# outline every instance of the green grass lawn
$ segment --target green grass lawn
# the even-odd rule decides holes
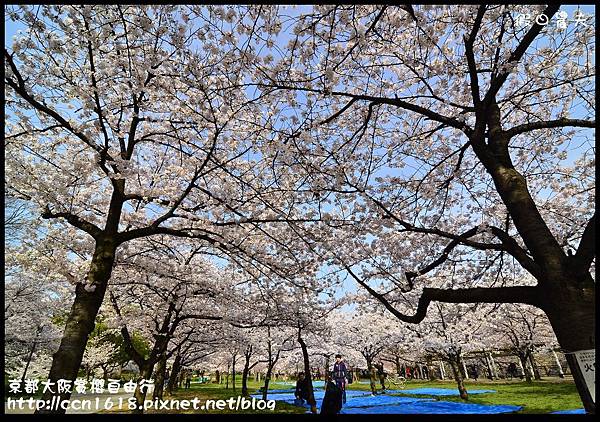
[[[573,381],[568,379],[548,378],[528,384],[522,381],[493,381],[483,380],[465,383],[467,389],[494,389],[497,393],[473,394],[469,396],[469,403],[488,405],[510,405],[523,406],[519,413],[532,414],[579,408],[583,408]],[[203,402],[208,399],[227,399],[241,394],[241,386],[236,384],[235,393],[230,385],[227,390],[224,384],[193,384],[189,390],[179,389],[170,397],[163,397],[181,400],[197,397]],[[408,381],[404,389],[423,388],[442,388],[457,389],[453,381]],[[277,401],[274,413],[305,413],[307,409]],[[462,401],[457,393],[453,396],[439,396],[404,394],[400,395],[428,398],[447,401]],[[270,389],[292,389],[292,385],[276,382],[271,382]],[[370,391],[369,384],[362,384],[355,382],[348,389]],[[254,394],[262,386],[262,382],[249,381],[250,394]],[[181,411],[161,411],[149,410],[145,413],[189,413],[200,412],[195,410]],[[201,413],[236,413],[236,410],[206,410]],[[237,413],[272,413],[267,409],[262,411],[256,410],[237,411]],[[390,390],[398,387],[389,386]]]
[[[572,380],[565,380],[549,378],[538,381],[533,381],[530,385],[522,381],[489,381],[465,382],[466,390],[486,389],[495,390],[495,393],[469,394],[469,403],[488,405],[510,405],[523,406],[519,413],[529,414],[546,413],[561,410],[583,408],[579,395]],[[456,383],[448,381],[434,381],[424,382],[408,381],[404,389],[436,387],[456,389]],[[462,402],[457,392],[456,396],[444,396],[416,395],[406,394],[406,396],[425,397],[441,400]]]

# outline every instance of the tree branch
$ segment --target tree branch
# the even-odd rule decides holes
[[[36,100],[27,90],[21,75],[13,61],[11,56],[5,48],[5,57],[17,79],[18,84],[9,78],[5,78],[5,82],[22,98],[37,110],[52,118],[60,124],[60,126],[70,132],[96,151],[102,153],[103,149],[102,147],[92,142],[83,134],[72,127],[70,123],[57,112],[54,110]],[[107,157],[112,160],[110,156]]]
[[[542,276],[542,272],[540,267],[512,237],[502,229],[494,226],[490,226],[491,231],[502,243],[505,247],[505,250],[519,262],[523,268],[524,268],[537,279],[540,280]]]
[[[448,303],[523,303],[538,306],[539,298],[539,288],[530,286],[522,286],[491,288],[476,288],[454,289],[424,288],[418,303],[417,309],[414,315],[410,316],[400,312],[382,295],[378,293],[373,289],[364,281],[357,276],[348,266],[344,266],[351,276],[373,296],[378,300],[395,316],[403,322],[412,323],[420,323],[425,318],[429,304],[433,301]]]
[[[596,211],[588,222],[582,236],[576,253],[574,257],[577,267],[588,269],[592,262],[595,256],[595,233],[596,229],[595,225]]]
[[[564,127],[582,127],[595,128],[595,120],[591,121],[579,119],[573,119],[561,118],[563,119],[535,122],[519,125],[505,131],[505,134],[510,138],[523,133],[535,130],[542,129]]]
[[[468,38],[465,35],[465,52],[468,65],[471,84],[471,91],[474,105],[477,106],[480,102],[480,98],[478,78],[477,71],[473,49],[475,39],[481,25],[486,9],[486,5],[480,5],[472,30]]]
[[[205,234],[195,234],[189,231],[164,227],[159,227],[150,226],[119,233],[115,236],[118,244],[138,238],[161,234],[166,234],[178,237],[182,237],[206,240],[210,243],[215,244],[217,241]]]
[[[275,84],[270,85],[262,84],[256,84],[260,87],[288,90],[292,90],[339,96],[360,100],[369,101],[375,104],[384,104],[396,106],[422,115],[432,120],[446,124],[462,131],[470,137],[472,130],[467,124],[456,119],[442,115],[425,107],[410,103],[399,98],[392,98],[372,96],[371,95],[353,94],[345,92],[337,91],[326,92],[322,90],[300,87]]]
[[[202,320],[212,320],[214,321],[223,319],[223,317],[219,316],[202,315],[198,314],[187,314],[189,315],[185,315],[175,318],[173,323],[175,324],[185,320],[191,319]]]
[[[129,355],[136,363],[141,369],[145,361],[143,357],[135,348],[132,339],[125,323],[123,322],[121,329],[121,333],[123,337],[125,347]],[[122,317],[121,312],[116,299],[112,291],[110,291],[109,294],[111,302],[116,313],[120,320],[122,321]]]
[[[71,213],[67,212],[52,213],[47,205],[44,211],[41,215],[42,219],[60,218],[65,218],[67,222],[73,226],[82,230],[91,235],[94,239],[98,240],[103,232],[100,228],[93,224]]]
[[[521,59],[532,42],[539,34],[544,27],[544,26],[537,23],[534,23],[530,30],[529,30],[515,50],[512,52],[507,61],[507,65],[517,64]],[[496,95],[508,77],[510,72],[506,71],[499,74],[497,77],[493,78],[490,84],[490,88],[483,100],[485,104],[489,104]],[[554,4],[548,5],[542,13],[550,20],[555,13],[560,9],[560,4]]]

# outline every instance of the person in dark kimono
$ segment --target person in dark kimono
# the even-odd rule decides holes
[[[335,355],[336,361],[334,364],[333,369],[331,376],[333,380],[336,385],[342,392],[342,404],[346,404],[346,387],[347,383],[348,371],[347,367],[345,363],[342,359],[342,355],[340,354]]]
[[[337,414],[342,410],[343,392],[337,385],[330,377],[327,377],[325,394],[322,402],[320,414]]]

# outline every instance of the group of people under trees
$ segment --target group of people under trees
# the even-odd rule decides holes
[[[347,385],[353,382],[352,373],[342,358],[342,354],[337,354],[335,362],[332,369],[325,374],[325,393],[321,408],[321,414],[335,414],[339,413],[346,402],[346,391]],[[296,403],[300,405],[308,404],[312,407],[316,405],[312,389],[309,384],[309,379],[305,376],[304,372],[299,372],[295,391]],[[408,379],[421,378],[429,378],[429,372],[426,366],[422,368],[418,366],[413,367],[407,366],[401,367],[399,375]],[[377,362],[373,365],[375,369],[383,390],[386,390],[385,383],[387,375],[382,362]],[[472,378],[477,379],[479,375],[479,369],[475,364],[469,367]],[[516,377],[516,366],[513,362],[507,369],[507,372],[512,372]]]
[[[348,384],[353,382],[352,375],[343,359],[341,354],[337,354],[335,362],[331,371],[326,374],[325,388],[325,393],[321,408],[321,414],[335,414],[339,413],[342,407],[346,402],[346,388]],[[295,393],[297,404],[304,404],[306,401],[309,405],[314,406],[314,396],[308,380],[303,372],[299,372]]]

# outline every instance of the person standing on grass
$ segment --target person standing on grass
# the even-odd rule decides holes
[[[333,367],[332,376],[333,380],[338,388],[342,391],[342,404],[346,404],[346,388],[348,372],[347,367],[345,363],[342,359],[342,355],[340,354],[335,355],[336,361]]]
[[[387,374],[384,369],[384,365],[383,362],[379,361],[379,362],[374,364],[375,367],[377,371],[377,375],[379,379],[382,389],[385,393],[386,388],[385,383],[385,381]]]

